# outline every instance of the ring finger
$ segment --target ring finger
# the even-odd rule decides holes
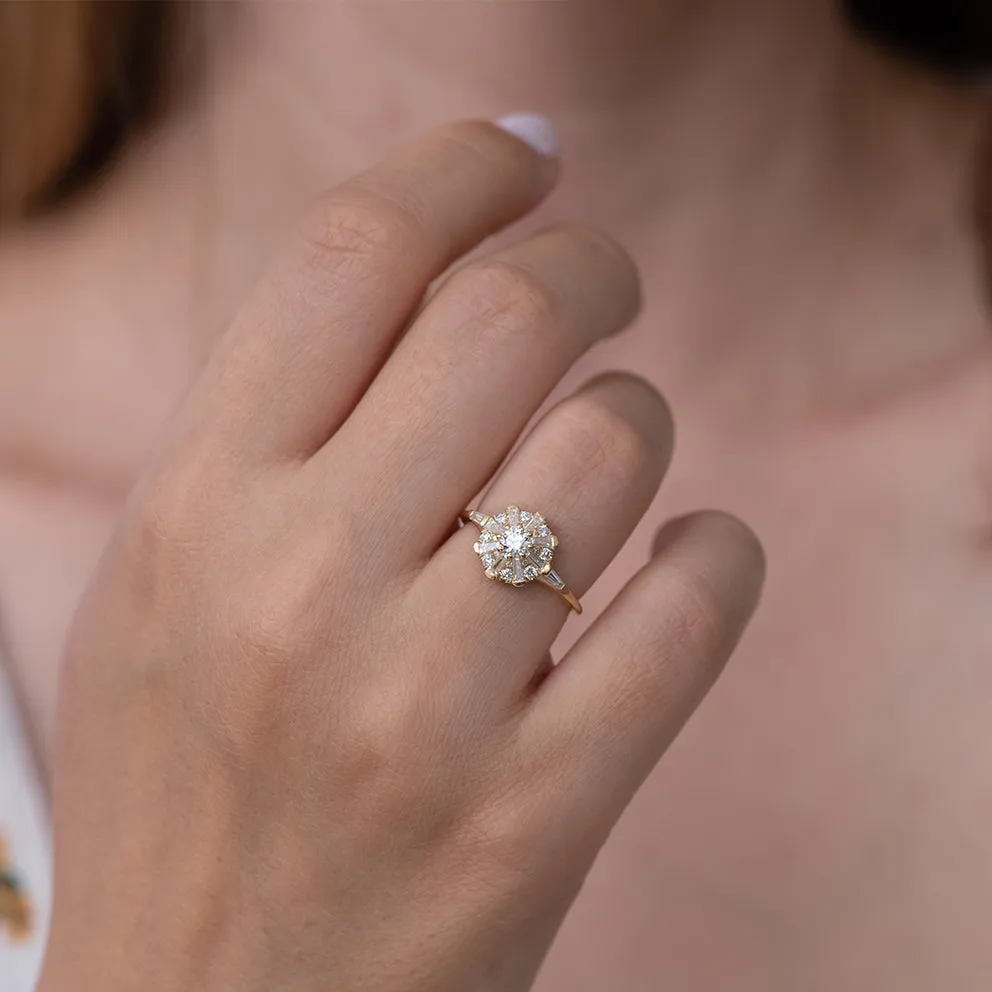
[[[541,513],[559,540],[552,565],[576,596],[583,595],[622,547],[655,496],[672,453],[673,427],[666,403],[651,385],[633,375],[614,373],[599,377],[549,411],[506,464],[479,506],[484,513],[501,513],[510,504]],[[451,628],[464,627],[466,617],[476,618],[470,625],[478,657],[505,657],[523,685],[531,679],[568,615],[569,607],[563,598],[536,580],[519,587],[486,578],[485,567],[473,549],[480,531],[469,524],[451,536],[419,578],[412,595],[429,597],[434,604],[447,600],[462,621]]]

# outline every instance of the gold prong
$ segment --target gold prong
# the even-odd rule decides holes
[[[552,568],[552,564],[549,562],[542,567],[540,574],[548,574]]]
[[[556,535],[551,534],[551,538],[552,544],[552,548],[557,548],[559,545],[559,541]]]
[[[480,554],[481,552],[481,547],[479,542],[475,542],[473,546],[473,549],[475,553]]]
[[[519,506],[515,504],[510,504],[506,507],[508,511],[517,510],[519,511]]]

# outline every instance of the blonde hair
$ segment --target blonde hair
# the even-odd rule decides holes
[[[178,36],[174,30],[186,5],[155,0],[0,0],[0,222],[20,217],[58,202],[98,171],[130,135],[160,109],[168,88],[168,57]]]

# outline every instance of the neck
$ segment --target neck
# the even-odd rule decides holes
[[[212,145],[220,179],[211,195],[225,222],[215,228],[215,257],[229,261],[249,245],[251,276],[281,230],[328,181],[386,154],[398,141],[452,117],[498,115],[514,108],[537,109],[552,116],[565,139],[565,180],[546,213],[577,216],[610,230],[637,253],[665,324],[673,363],[684,373],[711,374],[713,363],[725,364],[740,379],[740,359],[749,355],[802,389],[827,375],[830,386],[863,382],[944,353],[959,330],[970,339],[983,324],[983,290],[970,231],[960,226],[974,193],[981,101],[868,53],[846,36],[831,0],[572,0],[566,3],[361,3],[251,6],[238,29],[230,31],[213,82]],[[829,318],[856,301],[887,293],[886,280],[903,298],[906,315],[871,328]],[[941,300],[970,298],[976,318],[970,327],[950,328]],[[815,285],[832,292],[819,317],[803,311]],[[774,292],[781,305],[774,321],[753,293]],[[232,302],[248,280],[225,261]],[[949,293],[934,293],[934,278],[946,283]]]
[[[132,155],[100,197],[83,206],[65,230],[73,277],[87,286],[96,310],[85,322],[140,338],[144,349],[174,350],[177,368],[197,362],[312,196],[415,133],[447,119],[533,109],[552,115],[562,134],[566,160],[563,184],[537,220],[572,215],[604,227],[627,244],[642,263],[650,304],[642,328],[630,338],[658,354],[675,401],[707,382],[731,403],[774,403],[861,390],[951,358],[985,339],[984,287],[967,218],[974,192],[981,109],[979,100],[873,56],[845,35],[831,0],[572,0],[560,3],[395,2],[209,7],[210,66],[196,94],[155,138]],[[145,252],[120,237],[121,229],[157,232]]]

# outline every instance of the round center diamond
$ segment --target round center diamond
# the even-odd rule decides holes
[[[516,555],[520,555],[532,545],[532,540],[522,527],[509,527],[502,538],[502,542],[507,552]]]

